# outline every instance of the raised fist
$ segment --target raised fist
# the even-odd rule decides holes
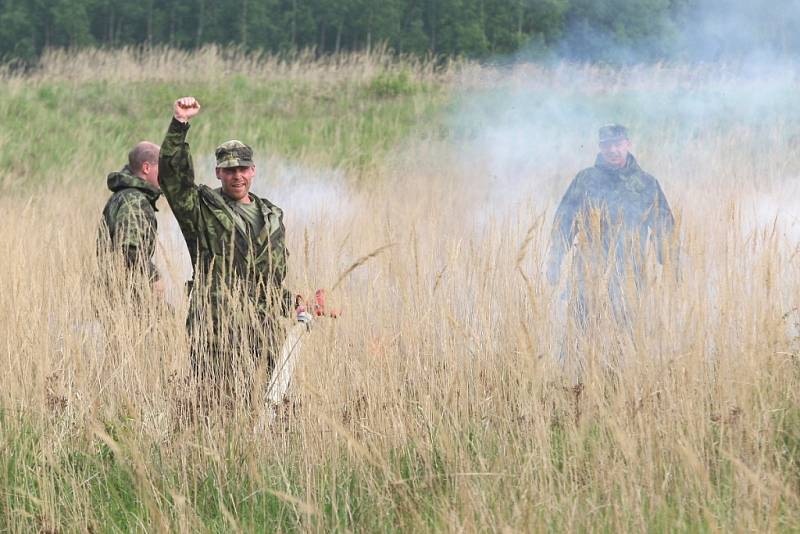
[[[174,118],[181,122],[187,122],[200,111],[200,104],[193,96],[179,98],[174,105]]]

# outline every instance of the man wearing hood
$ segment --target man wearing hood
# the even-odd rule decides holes
[[[121,253],[124,263],[128,269],[141,273],[147,278],[156,290],[160,292],[161,284],[158,272],[153,262],[156,240],[157,222],[155,213],[157,200],[161,193],[159,186],[159,164],[158,159],[160,147],[153,143],[145,141],[138,144],[129,152],[128,163],[123,169],[108,175],[107,184],[112,193],[104,208],[98,238],[98,253],[100,257],[110,252]]]
[[[655,259],[663,265],[669,249],[668,245],[674,226],[674,219],[666,198],[657,180],[651,175],[643,171],[632,154],[627,129],[619,124],[602,126],[598,133],[600,150],[594,166],[580,171],[570,185],[561,201],[554,218],[547,269],[547,279],[553,285],[557,285],[561,272],[561,264],[567,252],[574,248],[573,279],[571,283],[576,288],[581,322],[586,322],[588,283],[601,281],[607,289],[617,320],[626,316],[626,290],[641,288],[642,268],[647,257],[648,247],[653,246]]]

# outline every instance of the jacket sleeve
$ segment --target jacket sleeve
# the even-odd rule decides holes
[[[275,285],[280,288],[280,303],[282,316],[292,317],[294,309],[295,299],[294,293],[285,287],[285,280],[288,270],[288,265],[289,251],[285,244],[285,227],[283,221],[283,214],[282,210],[278,209],[279,228],[280,238],[276,240],[272,246],[270,259],[273,278]]]
[[[279,314],[285,317],[293,317],[293,313],[295,308],[295,293],[288,289],[284,284],[287,270],[286,268],[289,254],[285,246],[281,243],[270,251],[270,258],[271,282],[268,286],[271,306],[275,306]]]
[[[585,189],[579,173],[569,186],[558,207],[555,215],[550,238],[550,245],[547,266],[547,279],[552,286],[558,282],[563,257],[570,248],[576,232],[575,220],[581,208],[585,194]]]
[[[140,195],[128,195],[119,206],[116,217],[115,246],[122,250],[128,268],[141,268],[147,275],[151,282],[156,281],[160,278],[152,259],[155,251],[156,239],[156,225],[155,214],[147,199]]]
[[[275,274],[275,279],[279,282],[280,294],[280,305],[282,315],[288,317],[292,317],[292,313],[294,309],[295,299],[295,294],[286,287],[284,283],[287,270],[288,257],[289,253],[285,246],[279,247],[283,250],[274,251],[273,257],[278,256],[277,261],[281,265]]]
[[[673,260],[677,260],[677,250],[671,250],[672,236],[675,224],[674,218],[665,195],[658,182],[656,180],[656,198],[653,211],[651,212],[649,224],[656,248],[657,258],[659,263],[663,264],[667,251]]]
[[[199,196],[189,146],[185,139],[190,124],[181,122],[173,118],[161,146],[159,161],[159,179],[161,188],[178,222],[191,254],[196,250],[199,233],[200,217]]]

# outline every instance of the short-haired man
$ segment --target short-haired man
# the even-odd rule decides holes
[[[625,315],[625,276],[630,273],[635,287],[639,287],[641,270],[649,244],[655,245],[656,260],[663,264],[666,253],[671,249],[667,245],[674,226],[674,219],[665,196],[657,180],[651,175],[643,171],[630,151],[631,145],[626,127],[617,124],[602,126],[598,133],[600,150],[594,166],[580,171],[569,186],[559,205],[554,218],[547,272],[548,279],[554,286],[558,281],[564,256],[572,247],[577,245],[575,283],[582,315],[586,312],[585,292],[588,279],[608,277],[608,292],[617,320]]]
[[[125,264],[128,268],[144,274],[157,290],[161,290],[159,274],[153,262],[157,234],[156,203],[161,193],[159,186],[159,146],[145,141],[136,145],[129,153],[127,165],[121,170],[107,175],[107,186],[113,193],[104,207],[98,238],[98,255],[102,258],[110,252],[121,252]]]
[[[283,334],[278,317],[289,314],[294,304],[294,297],[283,285],[287,270],[287,253],[282,209],[250,192],[256,169],[251,148],[238,140],[227,141],[216,148],[216,175],[222,186],[216,189],[196,184],[192,160],[186,138],[190,119],[200,111],[200,105],[194,97],[184,97],[175,101],[172,120],[161,147],[160,162],[161,186],[183,233],[193,265],[189,314],[187,324],[191,340],[193,370],[196,376],[211,387],[212,401],[219,401],[222,394],[250,397],[256,370],[270,368]]]

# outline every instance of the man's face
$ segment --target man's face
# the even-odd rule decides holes
[[[255,172],[255,166],[243,166],[239,167],[216,167],[216,173],[218,178],[221,182],[223,191],[227,196],[236,201],[240,201],[247,197]]]
[[[619,139],[601,142],[599,145],[600,151],[606,163],[613,167],[621,168],[626,164],[628,155],[630,151],[631,145],[630,140],[623,138]]]

